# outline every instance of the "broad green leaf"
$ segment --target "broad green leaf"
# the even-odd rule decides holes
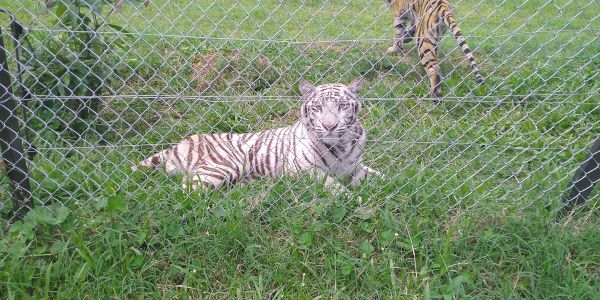
[[[68,242],[57,240],[56,242],[55,240],[49,250],[51,252],[49,253],[55,254],[63,252],[65,252],[68,246]]]
[[[311,232],[305,232],[299,236],[299,242],[303,245],[308,246],[312,245],[313,236]]]
[[[7,246],[5,241],[4,240],[0,240],[0,253],[6,253],[8,250],[8,246]]]
[[[60,80],[56,85],[59,92],[59,95],[63,96],[67,95],[66,94],[65,88],[62,82]]]
[[[112,28],[120,32],[125,33],[130,33],[130,32],[126,30],[122,27],[115,24],[109,24],[111,23],[105,25],[110,26],[108,27]]]
[[[381,233],[378,238],[379,243],[383,245],[387,245],[392,242],[392,241],[394,237],[394,233],[390,230],[389,230]]]
[[[174,223],[172,224],[171,224],[167,227],[166,232],[167,236],[172,237],[180,237],[184,235],[185,235],[185,231],[183,227],[180,224]]]
[[[31,253],[34,255],[39,255],[46,254],[44,253],[48,250],[48,246],[46,244],[42,244],[44,245],[41,245],[32,249]]]
[[[342,265],[340,269],[341,273],[345,276],[349,275],[352,271],[353,271],[354,267],[351,262],[347,261],[345,261]]]
[[[64,13],[67,9],[67,8],[62,2],[60,3],[59,3],[55,10],[55,14],[57,18],[60,18]]]
[[[69,85],[71,81],[71,77],[69,73],[70,72],[66,72],[62,77],[62,81],[65,86],[69,86]]]
[[[22,257],[26,253],[28,249],[30,244],[25,241],[26,240],[20,239],[13,243],[9,249],[9,253],[13,259],[17,259]]]
[[[353,215],[353,216],[362,220],[367,220],[371,218],[374,212],[374,209],[370,207],[360,207],[356,209]]]
[[[342,206],[343,207],[334,207],[332,210],[333,218],[334,222],[338,223],[341,222],[347,213],[347,209],[346,208]]]
[[[22,223],[17,224],[17,222],[11,226],[9,232],[13,234],[13,236],[21,236],[25,239],[30,239],[34,237],[33,230],[36,226],[38,222],[32,221],[23,222],[21,221],[17,221]]]
[[[39,207],[35,207],[27,213],[26,218],[25,216],[25,221],[32,221],[37,223],[46,224],[50,224],[54,219],[51,212],[48,208],[37,206]]]
[[[96,209],[101,210],[107,207],[108,203],[108,199],[105,197],[99,198],[95,205]]]
[[[80,282],[86,279],[89,273],[90,268],[88,264],[89,263],[85,263],[79,268],[78,268],[75,274],[75,277],[76,281]]]
[[[292,228],[292,233],[296,235],[300,235],[303,231],[303,230],[302,226],[298,225],[293,225]]]
[[[107,204],[107,211],[111,213],[117,212],[118,211],[122,211],[126,210],[126,205],[125,198],[121,195],[116,195],[108,197]]]
[[[359,248],[363,253],[368,255],[374,252],[374,248],[371,244],[366,241],[362,243]]]
[[[63,223],[66,219],[69,214],[70,214],[70,210],[66,207],[65,206],[61,206],[57,208],[55,214],[55,218],[53,222],[54,225]]]
[[[145,260],[143,255],[134,255],[133,259],[131,261],[131,266],[133,267],[137,267],[141,266],[144,262]]]
[[[372,233],[373,231],[372,225],[370,223],[366,222],[360,222],[359,225],[360,228],[367,233]]]
[[[214,215],[219,218],[225,217],[229,215],[228,211],[224,209],[221,205],[215,205],[211,210]]]
[[[139,244],[145,241],[146,237],[147,237],[147,233],[142,231],[143,232],[139,232],[135,237],[135,241]]]

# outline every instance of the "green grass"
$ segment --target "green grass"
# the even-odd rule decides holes
[[[302,298],[485,298],[559,298],[594,299],[600,296],[600,196],[596,190],[586,208],[565,220],[555,221],[562,193],[594,138],[600,134],[600,99],[597,2],[590,1],[456,1],[456,15],[487,81],[478,87],[454,40],[447,33],[441,46],[444,104],[435,107],[428,99],[428,87],[413,48],[408,61],[382,55],[390,42],[391,18],[380,1],[246,1],[160,1],[136,13],[130,6],[110,20],[144,36],[134,36],[113,76],[124,79],[114,84],[98,121],[80,137],[60,129],[57,113],[38,107],[30,124],[36,129],[34,140],[41,151],[31,165],[35,198],[50,205],[36,208],[25,220],[5,225],[0,234],[0,297],[5,298]],[[181,177],[130,171],[131,164],[185,135],[208,132],[245,132],[293,123],[298,108],[297,83],[301,76],[316,83],[347,82],[359,74],[368,78],[363,116],[368,133],[365,162],[387,174],[387,180],[372,179],[353,192],[364,201],[333,196],[319,183],[304,177],[269,179],[210,194],[181,191]],[[32,39],[43,39],[50,20],[39,1],[0,1],[0,6],[16,12],[30,30]],[[0,198],[5,214],[11,207],[8,180],[1,178]],[[183,95],[179,99],[136,95]]]

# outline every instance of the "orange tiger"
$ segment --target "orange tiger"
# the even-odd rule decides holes
[[[441,93],[441,79],[439,63],[437,57],[437,48],[440,41],[447,28],[449,27],[466,57],[469,61],[475,74],[478,83],[483,83],[484,79],[479,70],[473,55],[452,14],[452,6],[447,0],[385,0],[395,16],[393,24],[395,33],[394,44],[388,48],[386,53],[390,54],[403,52],[403,44],[410,42],[415,36],[420,60],[426,71],[430,79],[432,96],[436,98],[435,103],[440,103]]]

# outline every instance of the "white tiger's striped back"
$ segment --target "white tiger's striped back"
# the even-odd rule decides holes
[[[258,132],[236,134],[232,133],[193,135],[170,148],[155,154],[140,162],[139,167],[157,167],[164,164],[168,173],[180,172],[186,175],[186,181],[192,181],[192,188],[201,187],[216,187],[226,184],[233,184],[245,180],[251,180],[263,176],[278,176],[282,174],[292,174],[302,171],[311,171],[315,174],[327,178],[340,176],[351,177],[353,182],[357,182],[366,176],[367,168],[362,166],[362,147],[365,137],[364,130],[358,116],[360,104],[356,93],[363,80],[356,80],[351,85],[332,84],[315,87],[302,80],[300,88],[303,100],[301,119],[291,126]]]

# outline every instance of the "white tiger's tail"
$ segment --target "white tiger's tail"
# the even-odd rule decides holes
[[[137,165],[130,168],[134,171],[135,171],[142,168],[155,168],[155,169],[162,165],[165,161],[167,156],[170,149],[166,149],[150,156],[143,160]]]

